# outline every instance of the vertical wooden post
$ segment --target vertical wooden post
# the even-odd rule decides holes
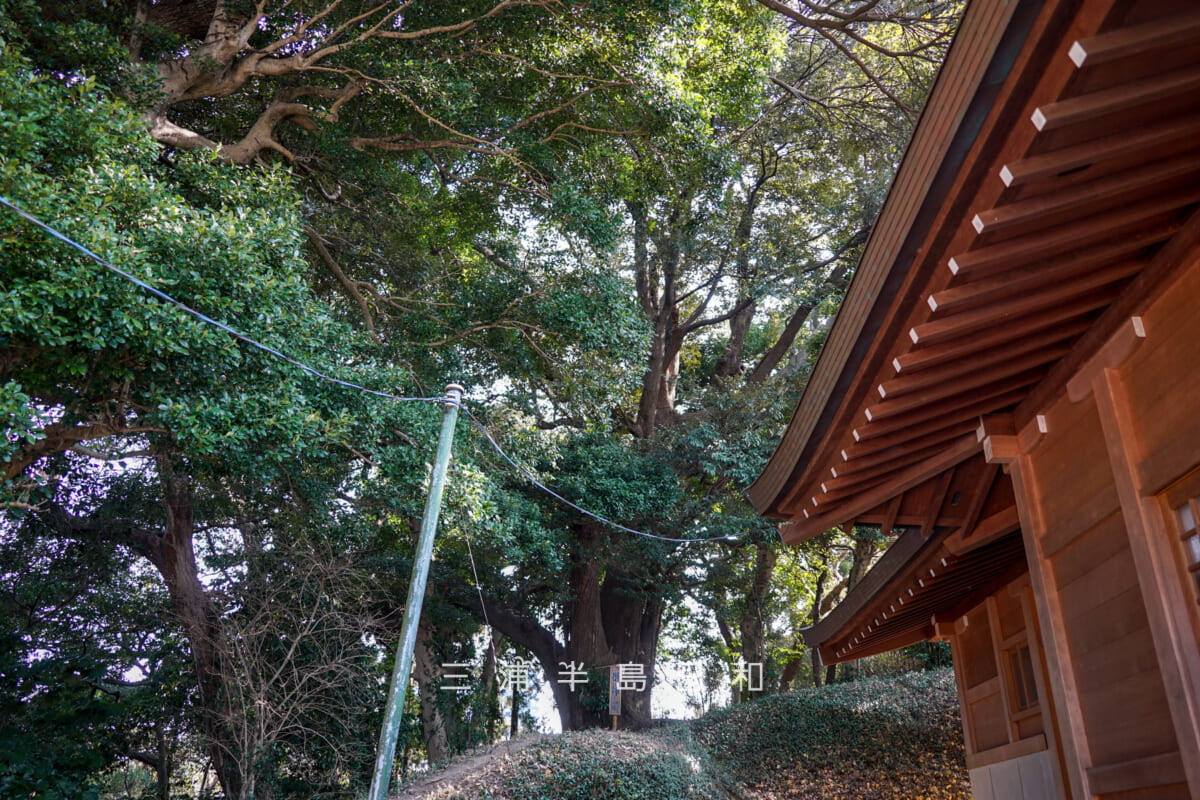
[[[966,687],[964,679],[965,660],[961,644],[957,635],[950,635],[945,638],[950,646],[959,703],[965,744],[965,750],[968,756],[978,752],[973,728],[966,699]]]
[[[1093,391],[1103,429],[1141,593],[1146,610],[1157,658],[1192,799],[1200,800],[1200,685],[1200,654],[1196,649],[1190,618],[1186,611],[1191,600],[1184,591],[1175,566],[1170,539],[1154,499],[1141,496],[1137,465],[1144,458],[1133,422],[1124,386],[1117,369],[1104,369],[1094,378]]]
[[[1009,692],[1009,675],[1011,670],[1004,651],[1000,647],[1002,636],[998,608],[995,596],[989,596],[985,602],[988,621],[993,658],[997,668],[997,674],[999,678],[1000,693],[1009,743],[1019,740],[1017,723],[1013,721],[1013,702]]]
[[[617,731],[618,716],[621,714],[621,691],[619,687],[620,667],[613,664],[610,668],[609,701],[609,710],[612,720],[612,730]]]
[[[1061,724],[1056,733],[1062,747],[1068,796],[1081,800],[1086,797],[1085,770],[1091,763],[1086,734],[1071,657],[1066,637],[1066,627],[1052,569],[1043,551],[1041,543],[1045,528],[1040,512],[1039,499],[1031,473],[1029,456],[1021,454],[1008,464],[1012,479],[1042,638],[1043,651],[1051,677],[1051,694],[1054,705],[1062,714],[1057,718]]]
[[[1035,682],[1042,714],[1043,730],[1051,756],[1051,769],[1055,787],[1063,787],[1067,785],[1067,778],[1065,772],[1063,748],[1060,739],[1060,718],[1051,690],[1046,660],[1042,647],[1043,638],[1037,615],[1035,600],[1031,583],[1027,584],[1020,591],[1021,607],[1027,633],[1027,641],[1035,668],[1034,672]]]

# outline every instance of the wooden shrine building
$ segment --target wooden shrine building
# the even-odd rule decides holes
[[[1200,798],[1200,160],[1200,0],[972,0],[804,395],[772,460],[749,493],[761,513],[780,519],[785,541],[797,542],[844,523],[877,526],[896,539],[873,570],[807,637],[831,664],[934,638],[951,642],[975,798]]]

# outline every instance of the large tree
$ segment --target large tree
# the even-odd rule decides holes
[[[672,540],[733,534],[737,541],[696,545],[644,540],[569,510],[542,511],[528,537],[485,552],[492,560],[522,564],[478,599],[470,592],[459,601],[486,614],[496,628],[536,657],[552,684],[564,663],[642,663],[653,676],[665,613],[698,583],[709,588],[696,594],[713,610],[729,651],[751,662],[766,661],[778,544],[769,527],[756,520],[739,492],[757,475],[800,388],[875,217],[911,121],[904,109],[920,105],[948,19],[922,20],[932,39],[910,51],[890,52],[876,40],[852,45],[854,57],[837,58],[845,44],[787,33],[769,17],[728,26],[730,8],[714,3],[685,40],[699,43],[662,57],[657,73],[685,123],[648,135],[615,137],[574,155],[572,166],[593,178],[584,196],[606,210],[618,233],[612,242],[577,242],[555,252],[579,269],[613,268],[628,281],[649,342],[621,381],[586,400],[561,363],[538,364],[509,376],[516,389],[505,396],[542,430],[576,430],[545,439],[556,456],[544,462],[543,479],[566,488],[567,496],[620,522]],[[603,712],[563,686],[554,687],[564,728],[602,724]],[[822,102],[809,102],[790,91],[780,97],[766,75],[804,67],[804,88]],[[637,723],[650,715],[650,689],[626,695],[624,713]],[[544,263],[546,252],[515,243],[511,261]],[[625,500],[638,494],[656,497],[652,513]],[[814,602],[818,608],[835,596],[833,581]],[[670,484],[679,488],[670,501],[655,488]],[[895,25],[915,11],[890,16]],[[876,70],[864,84],[862,69]],[[878,85],[886,74],[896,85]]]
[[[0,191],[141,278],[330,373],[403,394],[436,394],[448,379],[469,382],[474,408],[521,464],[576,504],[669,540],[745,533],[738,541],[699,545],[639,538],[558,503],[476,439],[462,438],[418,661],[428,755],[444,754],[494,730],[495,694],[472,699],[481,711],[436,707],[442,660],[481,659],[494,677],[496,652],[510,646],[540,662],[566,728],[602,721],[599,671],[590,690],[573,693],[556,682],[560,663],[646,665],[648,689],[627,696],[626,714],[646,721],[664,621],[708,575],[729,575],[730,648],[755,659],[766,650],[775,545],[738,494],[765,458],[848,278],[901,140],[937,42],[901,46],[870,28],[885,9],[896,24],[937,29],[917,6],[890,4],[843,20],[832,7],[812,17],[837,24],[796,27],[765,10],[730,0],[679,3],[437,2],[35,2],[0,3]],[[227,797],[324,785],[344,765],[312,759],[319,742],[352,735],[298,716],[258,717],[246,710],[273,701],[262,665],[230,643],[259,641],[262,653],[288,652],[296,634],[262,628],[271,603],[293,603],[291,622],[326,602],[309,588],[314,552],[348,552],[365,588],[336,602],[388,618],[365,638],[381,653],[394,631],[434,435],[435,409],[388,403],[303,374],[152,298],[11,216],[0,236],[0,407],[8,419],[2,450],[5,558],[18,562],[23,548],[82,547],[96,565],[129,557],[157,579],[171,640],[190,661],[196,726]],[[355,639],[336,614],[306,652],[316,660]],[[14,627],[22,652],[38,652],[46,626]],[[95,667],[115,681],[129,665],[115,648]],[[485,622],[508,639],[475,654],[475,636]]]

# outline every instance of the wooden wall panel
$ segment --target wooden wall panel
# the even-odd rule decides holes
[[[1139,589],[1134,587],[1092,604],[1091,609],[1075,617],[1067,617],[1070,632],[1068,638],[1073,654],[1077,660],[1077,673],[1093,667],[1089,657],[1109,643],[1147,631],[1148,624]]]
[[[995,597],[999,627],[997,638],[1001,640],[1005,640],[1018,634],[1025,630],[1025,624],[1023,612],[1019,595],[1009,592],[1000,592]]]
[[[1200,800],[1200,629],[1192,576],[1184,570],[1184,555],[1172,508],[1159,493],[1200,463],[1200,319],[1196,302],[1200,297],[1200,248],[1194,238],[1178,272],[1158,286],[1155,294],[1136,312],[1142,333],[1130,351],[1116,350],[1092,377],[1092,398],[1098,409],[1128,531],[1132,556],[1147,614],[1157,673],[1167,698],[1168,714],[1178,747],[1176,779],[1187,776],[1192,800]]]
[[[968,691],[996,677],[999,673],[998,666],[995,661],[986,608],[980,606],[969,613],[966,617],[968,623],[965,629],[958,636],[962,661],[961,667],[964,680],[964,686]]]
[[[1049,431],[1035,454],[1033,462],[1034,478],[1040,486],[1041,514],[1047,533],[1054,535],[1063,530],[1082,533],[1120,508],[1104,442],[1104,438],[1098,415],[1083,404],[1060,404],[1050,416]],[[1069,539],[1046,549],[1052,552],[1067,544]]]
[[[1138,677],[1144,672],[1152,672],[1158,668],[1158,662],[1150,635],[1146,630],[1140,629],[1124,636],[1113,640],[1090,653],[1088,660],[1093,669],[1078,675],[1078,686],[1089,693],[1099,691],[1111,684]]]
[[[1130,625],[1140,628],[1145,626],[1145,613],[1140,608],[1138,583],[1126,548],[1102,562],[1094,569],[1082,575],[1072,582],[1060,585],[1064,617],[1077,629],[1098,628],[1094,635],[1110,638],[1121,634],[1124,629],[1117,626]],[[1091,620],[1111,614],[1112,618],[1098,619],[1099,625],[1091,625]],[[1124,599],[1129,595],[1133,595],[1131,602]],[[1131,614],[1134,618],[1126,621]],[[1080,641],[1075,646],[1083,646]]]
[[[1129,548],[1129,543],[1120,537],[1101,532],[1102,534],[1074,540],[1069,546],[1054,554],[1054,576],[1059,586],[1066,586],[1095,569],[1097,565],[1109,559],[1116,553]],[[1102,528],[1113,526],[1118,532],[1124,533],[1123,521],[1120,514],[1112,514],[1088,532],[1094,534]]]
[[[1084,744],[1084,769],[1125,763],[1140,758],[1179,751],[1143,594],[1096,401],[1089,396],[1076,404],[1064,399],[1046,412],[1050,428],[1041,444],[1022,460],[1022,470],[1036,489],[1035,529],[1043,559],[1043,574],[1054,596],[1061,641],[1059,645],[1071,674],[1070,689],[1078,701],[1080,732],[1075,738]],[[1145,797],[1167,797],[1175,789],[1159,786]]]
[[[997,692],[969,705],[969,712],[975,735],[975,742],[980,751],[1002,746],[1009,743],[1008,725],[1002,695]]]
[[[1088,727],[1088,742],[1093,764],[1098,765],[1116,764],[1142,757],[1177,751],[1178,746],[1170,720],[1170,714],[1160,676],[1155,672],[1142,672],[1139,679],[1117,682],[1096,691],[1081,692],[1081,704],[1084,718]]]
[[[1200,368],[1200,316],[1197,306],[1200,295],[1200,260],[1197,260],[1170,290],[1163,293],[1143,315],[1148,337],[1121,371],[1133,423],[1142,452],[1149,454],[1151,485],[1143,487],[1149,494],[1161,490],[1163,482],[1178,477],[1200,461]],[[1163,464],[1152,464],[1156,458]]]

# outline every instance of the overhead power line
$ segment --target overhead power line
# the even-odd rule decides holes
[[[585,515],[612,527],[639,536],[669,542],[685,543],[733,540],[763,528],[751,529],[723,536],[696,538],[679,538],[667,537],[631,528],[598,515],[574,503],[544,484],[530,471],[517,462],[507,454],[480,420],[465,406],[460,406],[470,420],[481,432],[500,456],[506,461],[526,480],[561,503]]]
[[[688,538],[677,538],[662,536],[628,527],[589,510],[569,500],[543,483],[529,470],[509,456],[486,427],[465,404],[455,398],[437,397],[401,396],[332,376],[255,339],[228,325],[213,318],[137,278],[58,230],[20,208],[1,195],[0,204],[47,234],[86,256],[111,272],[198,320],[221,330],[250,346],[296,367],[320,380],[382,398],[399,402],[448,403],[459,407],[479,430],[498,454],[526,480],[561,503],[587,516],[613,528],[638,536],[661,541],[679,543],[692,543],[734,540],[764,528],[754,528],[723,536]]]
[[[157,289],[118,267],[86,247],[16,206],[6,198],[0,196],[0,205],[4,206],[50,235],[90,258],[112,272],[199,320],[223,331],[241,341],[288,363],[322,380],[386,399],[403,402],[442,403],[446,398],[439,397],[405,397],[367,387],[329,375],[241,332],[224,323],[214,319]]]

